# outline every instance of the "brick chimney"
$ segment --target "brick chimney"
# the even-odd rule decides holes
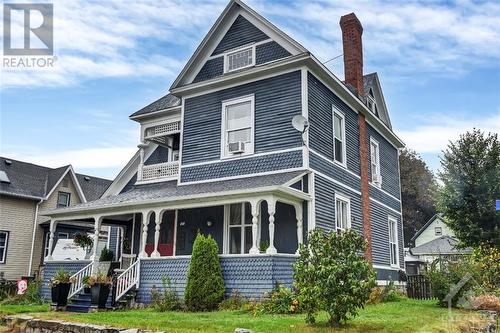
[[[355,89],[359,96],[364,96],[363,75],[363,62],[362,39],[363,28],[359,20],[354,13],[350,13],[341,17],[340,24],[342,32],[343,48],[345,83],[351,86]]]

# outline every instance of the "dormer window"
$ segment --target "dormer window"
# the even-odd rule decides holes
[[[226,73],[253,66],[255,65],[255,46],[250,46],[231,51],[224,55],[224,72]]]

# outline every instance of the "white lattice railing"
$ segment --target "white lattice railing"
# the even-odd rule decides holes
[[[147,128],[145,132],[145,138],[147,139],[160,136],[164,136],[179,132],[180,130],[180,121],[175,121],[177,122],[173,122],[159,125]]]
[[[72,281],[69,294],[68,295],[68,299],[72,297],[82,290],[84,286],[83,281],[84,277],[89,276],[92,274],[92,268],[93,264],[92,262],[73,275],[71,276],[70,280]]]
[[[178,175],[179,168],[179,164],[178,160],[173,162],[169,162],[150,165],[144,165],[142,168],[142,180],[144,181],[149,180],[153,180],[174,177]]]
[[[123,297],[133,286],[139,287],[140,265],[140,260],[137,260],[121,274],[117,277],[116,284],[116,296],[115,300],[117,301]]]

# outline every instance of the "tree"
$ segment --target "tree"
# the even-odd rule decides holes
[[[327,312],[329,316],[329,325],[338,327],[341,322],[345,322],[348,318],[356,316],[359,309],[363,307],[369,297],[371,289],[375,286],[375,274],[370,265],[362,255],[366,247],[366,241],[355,230],[348,230],[339,234],[335,232],[326,233],[319,229],[315,229],[308,236],[308,246],[301,245],[299,251],[300,255],[294,267],[294,285],[298,291],[299,304],[306,313],[306,322],[311,324],[315,322],[316,313],[322,310]]]
[[[434,175],[427,165],[415,151],[408,149],[402,149],[399,159],[400,165],[402,207],[404,235],[405,246],[409,246],[410,241],[413,236],[436,212],[435,202],[433,198],[437,187]]]
[[[455,142],[449,143],[441,158],[442,170],[439,175],[443,185],[439,193],[439,209],[447,219],[447,223],[464,246],[476,247],[484,243],[495,245],[500,243],[499,213],[495,207],[495,199],[500,199],[500,145],[497,134],[487,134],[475,129],[464,134]]]
[[[225,290],[221,267],[218,255],[218,246],[216,242],[210,235],[206,237],[201,234],[198,234],[193,245],[193,249],[189,268],[187,284],[185,291],[185,302],[188,309],[192,311],[206,311],[215,310],[223,299]]]

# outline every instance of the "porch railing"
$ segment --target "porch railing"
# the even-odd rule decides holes
[[[86,266],[76,273],[70,277],[70,281],[72,281],[69,294],[68,295],[68,299],[74,296],[83,289],[84,285],[83,281],[84,277],[89,276],[92,274],[92,268],[93,264],[92,262]]]
[[[117,301],[121,299],[131,288],[135,286],[136,288],[139,286],[140,268],[140,260],[137,260],[121,274],[117,277],[116,284],[116,296],[115,300]]]
[[[144,181],[176,177],[179,171],[179,164],[178,160],[173,162],[169,162],[150,165],[144,165],[142,168],[142,179],[140,179]]]

